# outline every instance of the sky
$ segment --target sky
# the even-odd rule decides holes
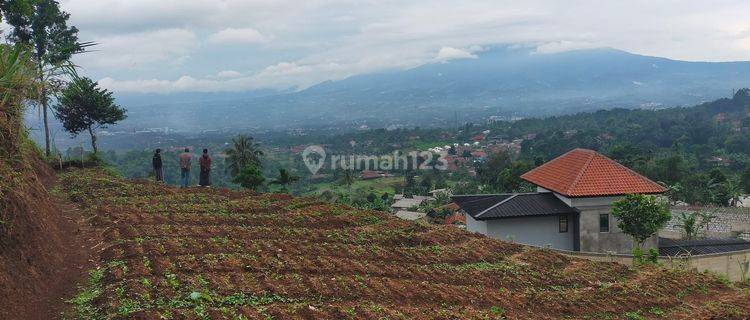
[[[99,43],[91,52],[77,56],[75,60],[85,74],[99,81],[101,85],[117,92],[152,93],[246,91],[260,89],[302,89],[323,81],[342,79],[352,75],[415,67],[427,63],[444,62],[454,59],[474,59],[490,45],[527,45],[539,54],[597,47],[611,47],[635,53],[692,61],[727,61],[750,60],[750,0],[689,1],[556,1],[538,0],[516,1],[483,1],[295,0],[61,0],[61,7],[72,15],[69,24],[78,27],[80,40]]]

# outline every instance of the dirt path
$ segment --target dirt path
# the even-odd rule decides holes
[[[61,215],[59,221],[59,227],[64,246],[61,253],[62,262],[49,277],[50,285],[49,290],[34,301],[37,306],[42,306],[37,314],[30,314],[28,319],[59,319],[62,312],[71,307],[65,301],[75,296],[78,284],[86,281],[87,273],[94,265],[94,252],[99,241],[86,219],[82,211],[66,200],[53,196],[52,200]]]
[[[85,279],[87,271],[93,265],[92,250],[96,242],[96,238],[85,220],[85,215],[67,200],[53,196],[49,192],[57,182],[56,174],[39,159],[31,158],[29,167],[14,180],[16,184],[12,191],[4,194],[0,206],[7,221],[0,230],[0,293],[0,319],[59,319],[61,313],[67,306],[64,301],[74,296],[76,289],[76,284]]]

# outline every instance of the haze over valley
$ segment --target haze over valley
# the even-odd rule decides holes
[[[299,91],[264,90],[241,92],[142,94],[118,93],[118,101],[127,107],[129,118],[107,131],[164,131],[185,134],[246,131],[257,133],[303,129],[335,128],[331,133],[364,128],[454,127],[461,124],[560,115],[614,108],[633,108],[656,109],[692,105],[732,95],[733,90],[750,84],[750,62],[690,62],[638,55],[610,48],[578,50],[554,53],[538,53],[535,48],[514,46],[498,46],[481,50],[465,57],[430,63],[410,69],[359,75],[336,81],[327,81]],[[32,110],[28,120],[33,127],[38,124]],[[68,143],[64,136],[59,136],[60,144]]]

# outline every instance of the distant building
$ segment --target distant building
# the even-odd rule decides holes
[[[369,180],[382,178],[387,177],[391,177],[394,175],[381,171],[377,171],[365,170],[361,172],[360,177],[363,180]]]
[[[575,149],[521,176],[524,180],[537,185],[537,192],[520,194],[470,195],[453,196],[453,200],[466,213],[467,230],[480,233],[502,240],[511,240],[521,243],[577,251],[630,253],[633,245],[631,237],[619,230],[617,219],[610,215],[612,203],[627,194],[660,194],[666,191],[663,187],[643,176],[592,150]],[[645,242],[646,247],[657,247],[659,239],[655,236]]]
[[[407,210],[411,208],[419,206],[426,201],[430,200],[434,200],[434,198],[427,196],[420,196],[404,197],[401,193],[394,196],[395,202],[390,207],[396,212],[402,210]]]

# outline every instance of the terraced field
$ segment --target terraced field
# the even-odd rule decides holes
[[[730,284],[712,275],[650,267],[634,270],[619,264],[591,262],[567,257],[548,251],[490,239],[449,227],[424,226],[400,220],[382,212],[364,211],[303,198],[212,189],[179,189],[144,181],[125,181],[96,170],[80,170],[63,174],[59,189],[89,214],[93,225],[102,232],[101,261],[73,302],[76,317],[92,319],[518,319],[746,319],[750,312],[750,289],[741,284]]]

